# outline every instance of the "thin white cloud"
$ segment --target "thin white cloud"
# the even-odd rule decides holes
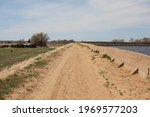
[[[36,32],[42,31],[44,32],[51,33],[70,33],[91,32],[105,32],[110,31],[115,29],[124,28],[136,27],[144,25],[150,25],[149,21],[150,19],[149,15],[150,11],[149,7],[144,4],[148,0],[125,0],[127,1],[119,0],[87,0],[87,4],[79,6],[74,5],[68,2],[63,3],[63,2],[57,3],[59,2],[51,3],[52,2],[46,3],[38,2],[34,4],[30,5],[25,9],[26,8],[19,10],[21,11],[17,11],[17,17],[20,17],[25,20],[23,20],[16,23],[9,28],[2,31],[0,37],[3,38],[16,38],[26,35],[30,35]],[[22,2],[19,0],[14,0],[19,4],[25,4],[28,2]],[[28,0],[31,4],[34,0]],[[13,13],[9,13],[13,15],[15,14]]]
[[[149,18],[149,16],[142,14],[150,13],[150,11],[149,7],[143,6],[142,2],[143,3],[147,1],[148,0],[127,0],[123,1],[119,0],[89,0],[89,4],[95,8],[94,10],[99,11],[101,16],[99,16],[100,19],[104,19],[106,22],[106,23],[110,24],[110,26],[114,24],[115,27],[117,28],[131,26],[139,25],[147,22]]]

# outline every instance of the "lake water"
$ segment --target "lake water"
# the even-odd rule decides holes
[[[141,53],[147,55],[149,55],[150,57],[150,46],[112,46],[114,47],[122,49],[131,51]]]

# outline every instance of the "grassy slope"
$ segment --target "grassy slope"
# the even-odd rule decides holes
[[[39,73],[39,71],[38,70],[42,68],[48,64],[49,58],[44,58],[44,59],[40,57],[35,60],[37,60],[34,64],[28,65],[30,66],[25,67],[23,71],[21,70],[18,71],[12,75],[11,75],[7,77],[5,78],[7,79],[3,79],[1,80],[0,78],[0,100],[6,99],[5,98],[5,96],[9,94],[11,92],[16,88],[18,87],[26,81],[24,80],[27,80],[31,78],[36,77]],[[17,49],[18,52],[15,53],[17,54],[21,52],[22,52],[20,56],[20,58],[18,57],[18,58],[14,56],[14,60],[15,58],[17,59],[16,62],[21,61],[19,60],[23,60],[21,59],[19,59],[23,57],[25,58],[22,59],[25,59],[26,57],[26,59],[32,56],[34,56],[40,53],[42,53],[46,51],[51,50],[47,48],[36,48],[38,49],[20,50]],[[56,55],[51,54],[54,56]],[[6,52],[5,55],[6,57]],[[12,61],[11,62],[13,65]]]
[[[49,48],[0,48],[0,71],[5,67],[9,67],[14,64],[25,60],[35,56],[41,53],[42,53],[46,52],[50,50]]]
[[[14,88],[20,87],[18,86],[22,84],[23,84],[25,80],[28,80],[29,78],[36,77],[39,73],[37,69],[43,68],[44,66],[48,64],[48,60],[44,60],[40,59],[38,61],[31,65],[30,65],[23,70],[24,71],[19,71],[14,74],[7,77],[6,79],[2,80],[0,78],[0,100],[1,100],[5,99],[5,95],[9,94],[10,92],[14,90]]]

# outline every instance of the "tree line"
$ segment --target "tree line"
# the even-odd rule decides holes
[[[0,47],[3,48],[7,47],[20,48],[31,48],[42,47],[46,47],[49,43],[53,44],[57,44],[62,45],[67,44],[75,41],[73,40],[63,40],[51,41],[51,42],[49,41],[50,39],[48,35],[45,33],[41,32],[39,33],[33,34],[31,38],[29,39],[27,40],[29,41],[24,41],[24,39],[22,39],[18,41],[1,41],[0,43],[1,43]]]
[[[133,43],[150,43],[150,38],[149,37],[145,37],[141,39],[135,39],[131,38],[128,42]],[[123,39],[113,39],[112,42],[125,42],[125,40]]]

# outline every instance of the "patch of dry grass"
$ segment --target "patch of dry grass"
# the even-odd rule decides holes
[[[12,66],[12,65],[28,59],[32,57],[34,57],[38,55],[39,54],[44,53],[53,49],[48,48],[0,48],[0,72],[3,68]]]
[[[0,100],[2,100],[6,98],[4,97],[14,90],[14,88],[16,88],[20,86],[20,85],[24,83],[24,81],[28,79],[29,78],[30,78],[34,77],[38,75],[38,72],[37,72],[33,70],[24,70],[22,73],[21,71],[7,77],[6,79],[0,80]]]

